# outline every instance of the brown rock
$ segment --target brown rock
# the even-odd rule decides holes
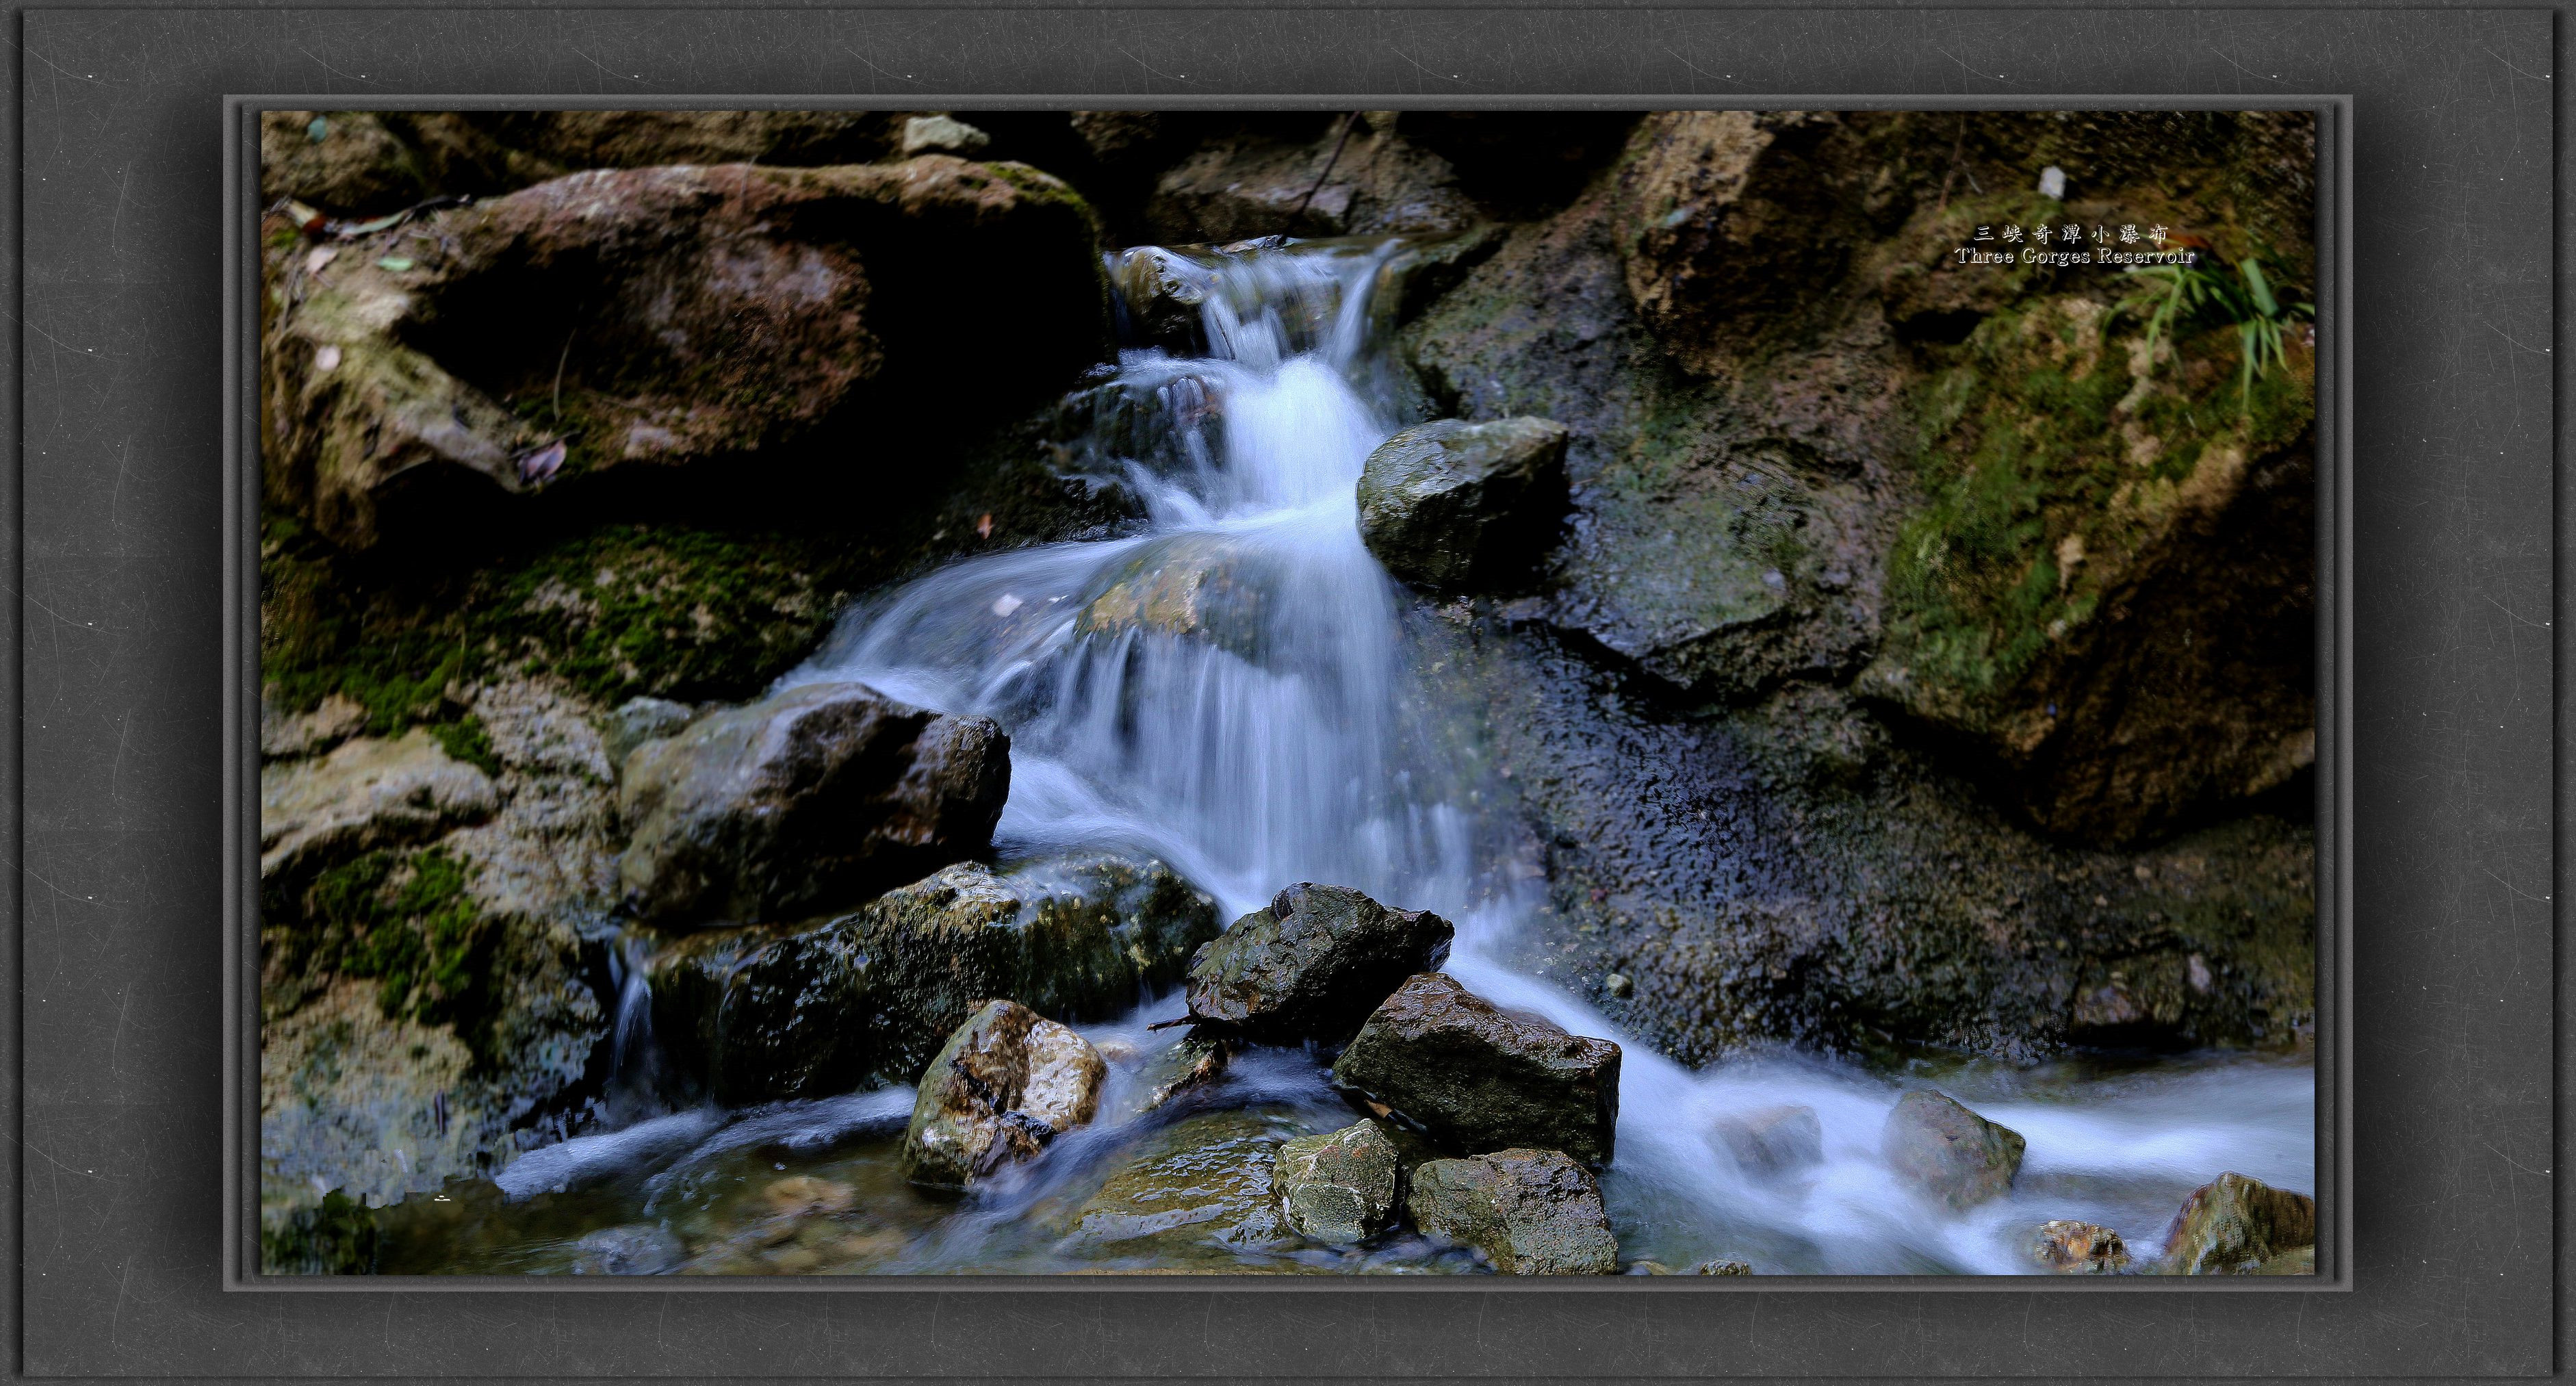
[[[2165,1236],[2165,1251],[2156,1269],[2168,1274],[2238,1274],[2256,1272],[2266,1264],[2302,1248],[2313,1248],[2316,1238],[2316,1210],[2313,1198],[2270,1186],[2231,1171],[2192,1193],[2184,1202]],[[2277,1273],[2314,1273],[2312,1256],[2307,1270],[2291,1270]]]
[[[2109,1228],[2074,1220],[2052,1220],[2040,1226],[2033,1234],[2030,1245],[2031,1255],[2049,1270],[2060,1273],[2107,1274],[2124,1269],[2130,1262],[2130,1255],[2120,1234]]]
[[[356,738],[319,759],[267,766],[261,773],[261,876],[297,875],[374,847],[425,840],[449,828],[488,817],[498,806],[497,790],[482,770],[450,758],[430,731],[417,728],[397,739]]]
[[[1081,1035],[1006,999],[989,1002],[952,1036],[922,1079],[901,1155],[906,1179],[934,1189],[961,1189],[1009,1164],[1033,1158],[1056,1136],[1092,1120],[1107,1065]]]
[[[946,717],[887,699],[861,684],[810,684],[755,704],[709,714],[677,735],[645,743],[628,760],[620,791],[620,815],[635,830],[619,870],[630,904],[641,919],[667,925],[770,920],[883,889],[985,848],[1009,788],[1008,738],[986,717]]]
[[[2020,1134],[1984,1119],[1944,1094],[1920,1089],[1904,1095],[1891,1112],[1882,1131],[1882,1157],[1897,1176],[1925,1194],[1953,1208],[1966,1208],[2007,1192],[2019,1168],[2027,1142]]]
[[[1595,1165],[1610,1161],[1615,1142],[1621,1048],[1609,1040],[1574,1036],[1540,1016],[1504,1011],[1440,973],[1412,976],[1372,1014],[1332,1069],[1335,1084],[1385,1104],[1446,1148],[1474,1152],[1517,1146],[1556,1147]]]
[[[1593,1174],[1565,1153],[1551,1150],[1509,1149],[1469,1158],[1428,1161],[1413,1170],[1408,1197],[1409,1213],[1422,1232],[1477,1248],[1505,1275],[1615,1274],[1618,1251]]]

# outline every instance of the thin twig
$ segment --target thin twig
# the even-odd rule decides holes
[[[1964,144],[1964,137],[1968,119],[1963,112],[1959,118],[1958,128],[1953,149],[1940,191],[1935,214],[1936,220],[1945,212],[1953,181],[1959,170],[1959,163]]]
[[[577,326],[569,330],[562,351],[559,355],[558,366],[553,378],[550,423],[560,426],[560,392],[563,373],[568,360],[569,348],[577,332]]]
[[[1324,184],[1338,160],[1358,117],[1359,112],[1346,112],[1343,117],[1335,144],[1321,171],[1289,217],[1289,228],[1293,232],[1297,221],[1304,213],[1312,199]]]

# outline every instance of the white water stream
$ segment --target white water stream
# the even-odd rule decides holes
[[[2181,1196],[2228,1168],[2298,1191],[2313,1191],[2313,1069],[2290,1059],[2205,1054],[2124,1072],[1966,1064],[1937,1075],[1944,1089],[2029,1138],[2015,1191],[1964,1215],[1929,1207],[1895,1183],[1878,1158],[1880,1125],[1901,1090],[1895,1081],[1824,1061],[1727,1062],[1693,1073],[1663,1058],[1572,997],[1497,961],[1536,899],[1479,820],[1480,789],[1456,752],[1466,724],[1424,677],[1404,595],[1359,541],[1354,492],[1364,458],[1396,425],[1372,339],[1368,292],[1390,247],[1324,243],[1203,258],[1209,359],[1129,350],[1098,407],[1152,521],[1143,537],[1019,550],[955,563],[850,616],[810,662],[783,682],[854,680],[939,711],[990,714],[1012,734],[1012,786],[997,842],[1008,856],[1112,845],[1157,854],[1216,897],[1229,920],[1296,880],[1352,885],[1392,905],[1442,912],[1460,929],[1447,971],[1481,995],[1624,1046],[1617,1151],[1603,1184],[1625,1255],[1684,1268],[1699,1258],[1747,1258],[1765,1271],[2031,1273],[2021,1242],[2040,1221],[2064,1216],[2112,1225],[2141,1257],[2153,1253]],[[1014,1186],[954,1212],[885,1269],[1033,1269],[1020,1214],[1125,1139],[1114,1116],[1052,1149]],[[1782,1104],[1813,1107],[1824,1131],[1824,1162],[1783,1178],[1743,1170],[1711,1134],[1722,1118]],[[1332,1126],[1348,1121],[1311,1055],[1237,1065],[1233,1098],[1284,1103]],[[657,1182],[749,1138],[667,1116],[658,1134],[585,1138],[656,1151]],[[751,1120],[809,1126],[813,1142],[901,1119],[905,1094],[792,1106]],[[1129,1053],[1150,1045],[1142,1026],[1180,1013],[1168,997],[1092,1034]],[[547,1158],[570,1169],[588,1157],[577,1140]],[[670,1167],[669,1149],[708,1141]]]

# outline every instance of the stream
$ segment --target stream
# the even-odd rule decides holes
[[[2086,1055],[2035,1067],[1930,1057],[1894,1073],[1821,1058],[1751,1057],[1689,1071],[1625,1035],[1580,1000],[1503,962],[1543,895],[1493,810],[1513,802],[1486,779],[1471,691],[1456,687],[1443,631],[1362,546],[1353,491],[1365,458],[1400,422],[1373,297],[1396,242],[1315,241],[1220,252],[1144,250],[1202,288],[1205,358],[1134,348],[1076,402],[1092,416],[1086,456],[1145,499],[1150,520],[1135,537],[1016,550],[956,562],[854,611],[782,685],[855,680],[922,707],[995,717],[1012,736],[1011,790],[995,841],[1004,861],[1106,847],[1161,857],[1237,918],[1295,880],[1353,886],[1393,906],[1438,911],[1458,926],[1446,972],[1487,999],[1623,1045],[1617,1151],[1601,1182],[1623,1260],[1681,1269],[1712,1258],[1745,1260],[1765,1274],[2032,1273],[2023,1241],[2039,1222],[2066,1217],[2110,1226],[2145,1260],[2185,1195],[2227,1169],[2300,1193],[2314,1191],[2314,1070],[2304,1058],[2216,1051],[2151,1058]],[[1169,994],[1107,1024],[1079,1026],[1112,1065],[1099,1119],[962,1203],[932,1200],[903,1184],[895,1157],[914,1094],[893,1088],[743,1111],[665,1111],[525,1153],[491,1182],[465,1181],[385,1210],[384,1272],[1018,1273],[1129,1269],[1439,1273],[1482,1270],[1469,1254],[1402,1235],[1350,1250],[1247,1232],[1243,1206],[1275,1141],[1350,1124],[1317,1052],[1255,1049],[1186,1101],[1148,1112],[1136,1096],[1181,999]],[[1878,1157],[1880,1126],[1900,1092],[1929,1083],[2028,1138],[2026,1160],[2010,1194],[1960,1214],[1926,1204],[1898,1185]],[[1743,1166],[1711,1134],[1723,1119],[1788,1104],[1814,1109],[1823,1159],[1783,1175]],[[1163,1197],[1103,1212],[1097,1196],[1138,1154],[1194,1131]],[[628,959],[616,1039],[621,1065],[641,1061],[641,968]],[[1100,1217],[1160,1217],[1144,1240],[1100,1236]]]

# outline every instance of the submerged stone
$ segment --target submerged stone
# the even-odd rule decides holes
[[[1092,1120],[1107,1065],[1084,1037],[1009,1000],[990,1001],[952,1035],[922,1078],[903,1148],[902,1167],[908,1181],[927,1188],[959,1191],[1006,1166],[1033,1158],[1055,1137]]]
[[[1594,1175],[1566,1153],[1548,1150],[1510,1149],[1472,1157],[1429,1161],[1413,1170],[1407,1202],[1413,1221],[1425,1233],[1477,1248],[1504,1274],[1616,1274],[1618,1251]]]
[[[1410,975],[1444,962],[1454,930],[1450,922],[1429,912],[1391,909],[1349,888],[1301,883],[1282,890],[1268,906],[1242,917],[1195,955],[1189,972],[1188,1012],[1192,1020],[1263,1042],[1294,1043],[1309,1039],[1337,1044],[1351,1035],[1377,1004]]]
[[[1392,1220],[1397,1198],[1399,1155],[1397,1144],[1376,1122],[1364,1120],[1336,1132],[1295,1138],[1280,1146],[1272,1174],[1272,1187],[1291,1226],[1303,1236],[1329,1243],[1355,1243],[1381,1232]]]
[[[1370,453],[1357,492],[1362,538],[1392,574],[1410,583],[1439,590],[1489,587],[1529,568],[1549,544],[1568,504],[1564,460],[1570,431],[1549,419],[1517,417],[1481,423],[1444,420],[1403,430]]]
[[[1229,1110],[1189,1116],[1147,1139],[1075,1214],[1068,1246],[1083,1255],[1172,1269],[1241,1270],[1240,1258],[1292,1249],[1299,1241],[1272,1189],[1272,1168],[1294,1128],[1258,1111]]]
[[[2313,1273],[2313,1248],[2316,1237],[2316,1211],[2313,1198],[2270,1186],[2231,1171],[2192,1193],[2180,1208],[2165,1237],[2165,1250],[2157,1269],[2168,1274]],[[2267,1264],[2305,1247],[2312,1252],[2305,1270],[2266,1271]]]
[[[878,891],[986,848],[1009,785],[1008,737],[987,717],[941,715],[891,700],[860,683],[817,683],[701,718],[676,735],[645,743],[628,760],[618,808],[634,834],[619,867],[629,905],[647,923],[666,926],[770,920]]]
[[[2020,1134],[1988,1121],[1943,1094],[1925,1089],[1907,1093],[1892,1110],[1882,1130],[1882,1157],[1899,1179],[1934,1199],[1958,1210],[1998,1197],[2008,1190],[2021,1164],[2026,1142]]]
[[[676,1268],[687,1254],[679,1236],[659,1224],[639,1223],[606,1228],[583,1235],[573,1243],[574,1258],[567,1273],[578,1275],[658,1275]]]
[[[1614,1149],[1621,1049],[1610,1040],[1575,1036],[1541,1017],[1505,1011],[1436,972],[1412,976],[1372,1013],[1333,1067],[1333,1082],[1385,1105],[1446,1148],[1474,1153],[1521,1145],[1561,1149],[1589,1163],[1607,1163]]]
[[[1731,1153],[1746,1172],[1761,1175],[1783,1174],[1820,1163],[1823,1157],[1823,1134],[1821,1122],[1814,1108],[1802,1105],[1778,1105],[1729,1116],[1718,1121],[1715,1132],[1719,1143]]]

